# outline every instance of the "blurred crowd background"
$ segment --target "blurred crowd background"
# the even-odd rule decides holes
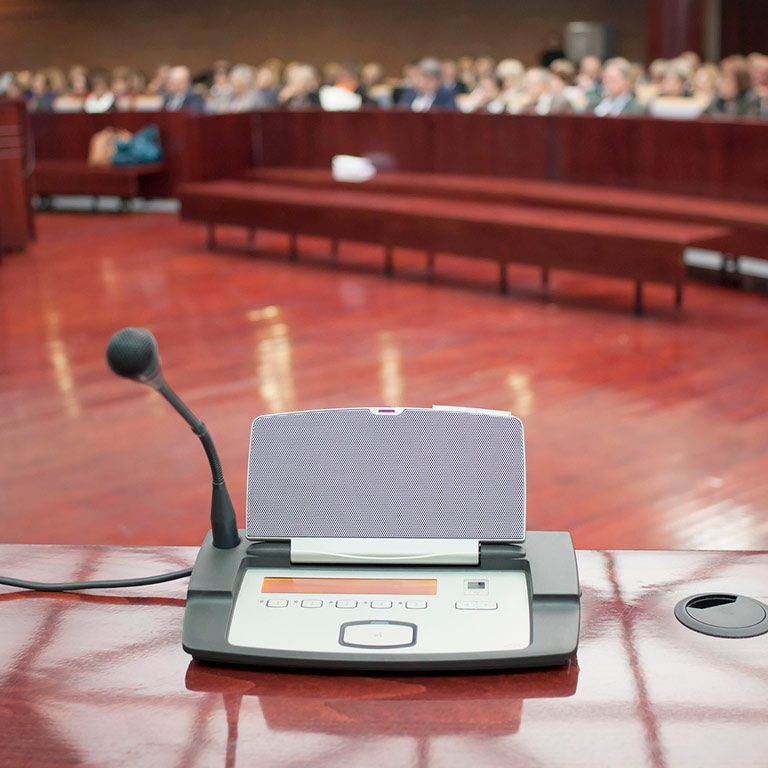
[[[215,113],[278,109],[354,110],[358,109],[453,110],[472,112],[523,114],[592,113],[602,116],[642,114],[693,118],[703,115],[768,117],[768,55],[729,56],[718,63],[703,62],[696,52],[687,51],[672,59],[656,59],[647,66],[618,56],[604,61],[592,55],[572,63],[557,47],[542,52],[540,65],[527,68],[518,59],[463,56],[456,60],[429,57],[406,63],[395,77],[379,63],[329,62],[319,67],[306,62],[270,59],[258,65],[217,60],[206,71],[192,72],[187,66],[163,64],[150,74],[123,66],[109,70],[84,66],[6,72],[0,75],[0,93],[24,100],[30,111],[86,112],[184,110]]]

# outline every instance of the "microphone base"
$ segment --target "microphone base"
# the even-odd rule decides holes
[[[218,483],[214,482],[212,486],[211,515],[211,532],[212,545],[218,549],[234,549],[240,544],[241,540],[237,527],[236,517],[232,502],[228,491],[225,482]]]
[[[496,570],[524,570],[529,581],[531,641],[527,647],[507,652],[460,654],[448,657],[417,652],[394,654],[371,653],[349,656],[340,645],[338,653],[304,652],[235,645],[229,641],[229,629],[247,569],[284,569],[286,576],[307,575],[307,566],[294,566],[290,558],[290,543],[286,541],[247,541],[243,531],[235,531],[240,543],[230,548],[216,548],[210,531],[201,547],[190,578],[183,624],[182,646],[197,661],[264,667],[288,667],[388,672],[458,671],[542,667],[567,664],[577,650],[580,619],[580,591],[575,553],[570,535],[563,532],[528,531],[524,557],[519,557],[519,549],[498,545],[481,548],[481,563],[476,568],[478,575],[486,575]],[[313,630],[307,610],[307,632]],[[414,576],[419,574],[419,567],[413,567]],[[344,573],[344,566],[338,566],[340,575]]]

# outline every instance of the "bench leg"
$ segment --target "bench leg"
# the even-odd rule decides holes
[[[549,294],[550,278],[550,272],[549,267],[542,267],[541,272],[541,284],[545,294]]]
[[[98,211],[99,205],[99,200],[98,196],[93,196],[92,199],[92,211],[94,212]]]
[[[392,277],[394,274],[394,260],[393,249],[391,245],[385,245],[384,271],[387,277]]]
[[[292,261],[298,261],[297,239],[297,235],[294,233],[289,233],[289,259]]]
[[[431,280],[434,279],[435,263],[435,252],[429,250],[426,254],[426,265],[428,278]]]
[[[678,282],[675,286],[675,293],[674,298],[675,307],[678,311],[682,308],[683,300],[683,284]]]
[[[721,284],[727,284],[732,282],[732,280],[738,278],[740,273],[739,264],[739,256],[729,252],[723,252],[721,256],[720,280]]]
[[[214,250],[216,246],[215,224],[211,223],[207,223],[207,250]]]
[[[124,196],[121,200],[121,213],[128,213],[130,210],[130,198]]]
[[[499,292],[502,294],[508,294],[508,282],[507,267],[507,263],[503,261],[499,263]]]
[[[635,290],[634,311],[635,315],[640,316],[643,314],[643,283],[639,280],[635,280]]]
[[[336,238],[332,238],[330,242],[330,255],[332,260],[336,261],[339,257],[339,240]]]

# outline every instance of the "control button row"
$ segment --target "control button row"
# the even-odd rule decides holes
[[[375,600],[370,602],[371,609],[389,609],[393,607],[392,601],[382,600]],[[305,599],[301,601],[301,607],[308,608],[319,608],[323,606],[323,601],[319,599]],[[354,600],[338,600],[334,603],[337,608],[348,609],[358,607],[358,601]],[[285,599],[270,599],[266,603],[267,607],[276,608],[283,608],[288,606],[289,601]],[[423,609],[427,608],[427,601],[407,601],[405,605],[406,609]],[[478,601],[461,601],[468,604],[471,603],[473,608]],[[460,607],[458,603],[456,607]],[[493,607],[496,607],[495,602]]]
[[[462,610],[494,610],[498,608],[497,602],[488,600],[461,600],[456,602],[456,608]]]

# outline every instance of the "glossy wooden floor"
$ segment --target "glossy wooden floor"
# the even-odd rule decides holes
[[[221,229],[222,252],[206,252],[203,231],[170,215],[46,214],[38,217],[39,241],[26,253],[6,257],[0,266],[0,540],[7,542],[198,544],[206,530],[210,483],[202,450],[185,425],[153,392],[111,375],[104,362],[103,347],[113,331],[126,324],[148,326],[158,337],[168,379],[207,423],[216,438],[242,525],[249,422],[266,411],[357,405],[446,403],[513,410],[525,422],[528,452],[529,528],[570,529],[578,547],[768,549],[768,303],[764,297],[694,283],[687,289],[684,313],[674,313],[669,289],[648,287],[648,316],[639,320],[631,315],[631,286],[625,281],[554,273],[550,302],[542,301],[535,269],[510,269],[511,295],[497,295],[495,265],[440,257],[435,284],[424,280],[423,254],[397,252],[398,279],[382,277],[380,249],[342,244],[340,269],[327,263],[328,243],[300,237],[301,265],[286,262],[287,238],[266,232],[256,239],[261,258],[249,253],[242,231]]]

